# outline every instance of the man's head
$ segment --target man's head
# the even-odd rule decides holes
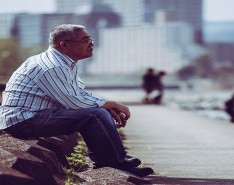
[[[148,74],[154,74],[155,72],[156,71],[152,68],[148,68],[147,71]]]
[[[85,30],[85,27],[81,25],[65,24],[56,27],[52,30],[50,34],[49,41],[50,47],[54,48],[65,54],[71,58],[76,61],[79,60],[90,57],[92,56],[93,46],[93,41]]]

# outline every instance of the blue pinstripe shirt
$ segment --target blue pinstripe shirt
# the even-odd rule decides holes
[[[50,108],[58,109],[62,108],[69,109],[78,109],[96,107],[103,105],[106,101],[104,99],[93,95],[92,93],[85,90],[84,85],[78,74],[77,63],[67,56],[52,48],[48,48],[46,51],[38,55],[31,57],[24,62],[13,74],[6,85],[6,88],[2,95],[2,104],[0,107],[0,129],[6,128],[17,123],[33,117],[37,111]]]

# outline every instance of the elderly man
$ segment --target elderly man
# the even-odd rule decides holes
[[[3,97],[2,104],[0,108],[0,128],[13,136],[18,138],[41,137],[46,137],[70,134],[74,132],[80,132],[89,150],[90,157],[94,162],[94,168],[107,167],[111,167],[126,171],[141,177],[154,173],[151,168],[137,168],[140,163],[139,159],[133,158],[129,160],[126,156],[126,152],[116,128],[124,127],[130,117],[130,112],[128,107],[113,101],[108,101],[85,90],[84,85],[77,72],[77,62],[81,60],[92,56],[93,46],[93,41],[90,36],[85,30],[85,26],[65,24],[58,26],[51,31],[49,39],[49,48],[44,52],[38,55],[28,58],[13,74],[9,80],[3,93]]]

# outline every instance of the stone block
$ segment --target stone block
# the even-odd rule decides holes
[[[1,164],[10,168],[12,168],[34,179],[35,181],[35,185],[44,185],[46,184],[55,185],[57,184],[53,177],[52,173],[50,171],[47,167],[45,163],[37,158],[25,152],[14,150],[4,149],[0,148],[0,158]]]
[[[0,164],[0,184],[3,185],[35,185],[35,180],[30,177],[14,169],[8,167],[4,165]]]
[[[66,157],[70,155],[73,151],[73,147],[77,145],[77,141],[78,137],[77,133],[74,134],[55,137],[44,137],[32,139],[18,139],[11,136],[3,132],[0,132],[0,166],[1,164],[0,173],[0,185],[2,185],[2,182],[10,182],[3,185],[42,185],[64,185],[65,180],[66,176],[64,171],[62,167],[69,167]]]
[[[94,169],[96,170],[90,170],[82,172],[79,173],[79,177],[80,177],[86,181],[86,182],[82,184],[87,185],[99,185],[104,184],[117,185],[122,184],[126,185],[143,184],[148,184],[151,182],[130,174],[126,172],[116,169],[108,167],[103,167],[105,168]]]
[[[15,150],[22,151],[26,152],[32,155],[45,162],[46,163],[48,168],[50,169],[51,173],[56,175],[61,176],[65,175],[64,171],[62,168],[62,166],[55,153],[43,147],[38,145],[39,140],[22,140],[15,138],[14,138],[7,134],[2,134],[4,135],[0,135],[0,146],[5,149]]]
[[[68,135],[56,136],[56,137],[62,140],[66,143],[66,145],[72,148],[77,145],[79,136],[78,137],[78,133],[73,133]]]

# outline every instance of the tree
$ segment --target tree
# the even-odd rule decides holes
[[[11,38],[3,38],[5,39],[0,39],[0,75],[10,75],[21,63],[19,53],[19,49],[20,49],[18,44],[17,43],[15,39]]]
[[[21,48],[14,38],[3,38],[5,39],[0,39],[0,75],[4,76],[8,76],[12,74],[25,60],[27,58],[32,55],[36,54],[46,49],[42,47],[39,45],[34,45],[33,49],[31,48]]]

